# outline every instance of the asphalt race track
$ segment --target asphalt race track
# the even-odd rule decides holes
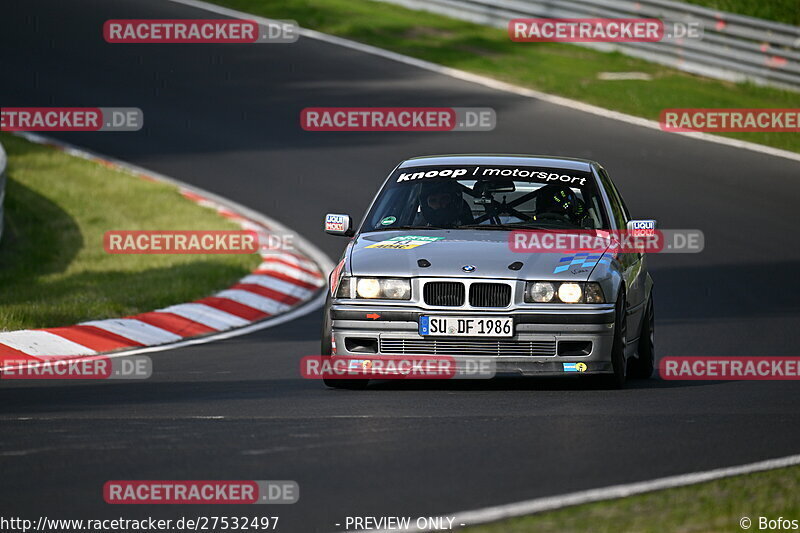
[[[800,449],[800,388],[793,382],[633,382],[623,391],[584,390],[574,380],[379,384],[363,392],[331,390],[299,376],[299,358],[319,352],[320,311],[288,323],[230,340],[153,354],[155,376],[145,382],[3,383],[0,392],[0,515],[25,517],[84,518],[203,515],[279,515],[281,532],[335,531],[348,515],[434,515],[794,454]],[[597,159],[608,168],[636,218],[656,218],[661,228],[701,228],[707,243],[703,254],[664,254],[650,257],[655,286],[658,355],[796,355],[800,341],[800,253],[795,232],[800,194],[800,163],[639,127],[463,82],[364,53],[305,38],[286,45],[111,45],[102,41],[101,24],[109,18],[220,18],[204,11],[163,1],[5,0],[0,21],[0,102],[4,106],[140,107],[145,113],[145,129],[135,133],[60,134],[56,137],[184,180],[268,214],[303,234],[336,261],[346,241],[322,233],[323,215],[332,211],[361,215],[387,173],[405,157],[435,153],[486,152],[553,154]],[[109,479],[293,479],[299,483],[302,497],[296,505],[262,507],[114,506],[103,503],[102,485]],[[432,133],[309,133],[299,127],[299,113],[306,106],[493,106],[499,122],[494,132]]]

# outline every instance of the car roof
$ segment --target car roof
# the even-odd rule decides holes
[[[436,155],[415,157],[405,160],[398,167],[403,168],[426,166],[453,165],[507,165],[512,166],[516,165],[525,166],[548,167],[590,172],[593,165],[600,166],[595,162],[591,160],[553,156],[521,155],[513,154],[455,154],[451,155]]]

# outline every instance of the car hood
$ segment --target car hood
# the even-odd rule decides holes
[[[357,276],[442,277],[497,278],[510,279],[587,280],[593,269],[595,259],[572,261],[576,253],[521,253],[510,250],[508,237],[512,232],[487,230],[406,230],[362,233],[354,241],[350,250],[350,272]],[[518,271],[508,269],[509,265],[516,262],[524,264]],[[430,267],[420,267],[417,262],[423,259],[430,263]],[[463,268],[468,265],[476,268],[470,272],[465,272]],[[597,258],[602,253],[591,253],[590,257]]]

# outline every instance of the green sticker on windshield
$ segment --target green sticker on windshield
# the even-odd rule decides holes
[[[396,217],[392,216],[390,216],[383,218],[380,222],[380,224],[386,226],[386,225],[390,225],[396,222]]]
[[[410,249],[445,239],[442,237],[414,236],[406,235],[404,236],[399,236],[367,246],[365,248],[401,249]]]

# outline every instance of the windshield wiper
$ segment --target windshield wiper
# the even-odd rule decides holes
[[[481,224],[468,224],[459,226],[459,229],[467,229],[490,230],[501,230],[505,231],[511,229],[511,228],[505,225],[501,225],[493,224],[489,225]]]
[[[570,230],[581,229],[573,225],[556,222],[537,222],[533,223],[529,223],[517,224],[510,226],[513,229],[566,229]]]
[[[459,226],[459,229],[499,230],[505,231],[509,231],[521,229],[578,229],[573,227],[564,225],[559,223],[535,222],[528,222],[526,223],[498,224],[491,224],[487,225],[483,224],[472,224]]]

